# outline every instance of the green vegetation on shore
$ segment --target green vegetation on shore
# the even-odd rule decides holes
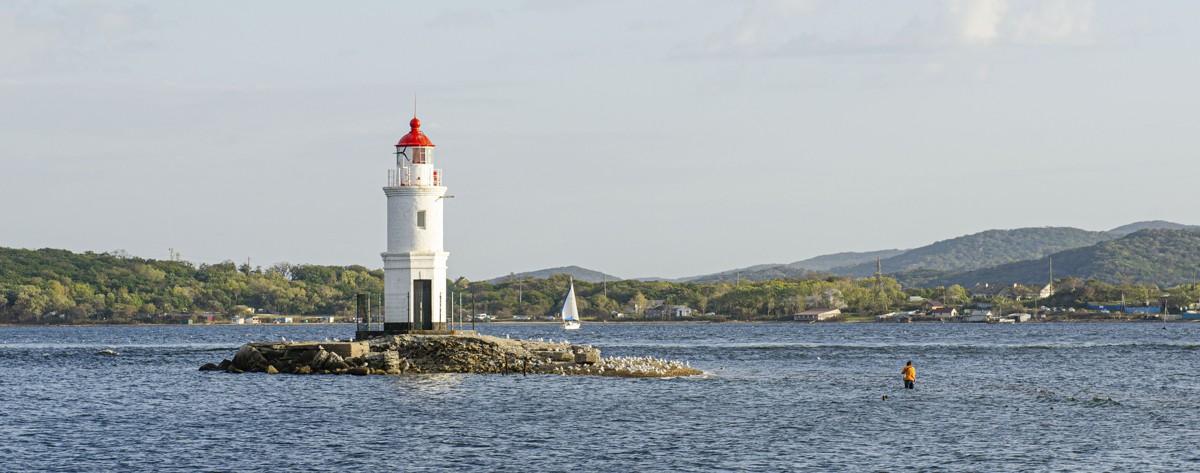
[[[161,321],[158,314],[207,312],[231,315],[253,308],[272,313],[303,315],[352,315],[357,293],[382,294],[382,271],[359,267],[277,264],[265,269],[232,263],[194,265],[183,261],[159,261],[108,253],[76,253],[55,249],[29,250],[0,248],[0,323],[129,323]],[[960,306],[972,301],[966,288],[959,285],[903,289],[894,278],[857,278],[810,274],[800,278],[706,283],[626,280],[592,283],[575,280],[580,310],[588,319],[662,320],[661,316],[646,313],[654,302],[691,307],[699,317],[711,313],[714,319],[757,320],[790,319],[790,315],[812,308],[841,307],[846,319],[918,307],[921,302],[909,299],[912,295]],[[1132,305],[1156,301],[1164,291],[1170,294],[1169,305],[1183,306],[1198,299],[1200,292],[1190,284],[1167,288],[1127,280],[1117,284],[1069,276],[1056,280],[1057,295],[1044,299],[1035,299],[1041,285],[1016,285],[1004,295],[986,300],[1000,309],[1017,310],[1039,306],[1079,307],[1088,302],[1128,301]],[[554,315],[568,284],[565,274],[547,278],[511,277],[492,282],[460,279],[448,285],[462,313]]]
[[[90,323],[152,321],[155,314],[205,311],[226,314],[248,307],[263,309],[270,312],[303,315],[352,314],[356,292],[382,293],[382,270],[372,270],[359,266],[338,267],[333,266],[277,264],[265,269],[229,262],[196,265],[183,261],[166,261],[137,258],[117,253],[77,253],[54,249],[29,250],[0,248],[0,322],[19,323]]]

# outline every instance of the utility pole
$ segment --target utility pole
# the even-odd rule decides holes
[[[1052,255],[1049,258],[1049,296],[1054,296],[1053,277],[1053,272]]]

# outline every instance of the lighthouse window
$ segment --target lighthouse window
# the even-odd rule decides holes
[[[416,218],[417,220],[417,227],[421,229],[426,229],[426,211],[422,210],[417,212]]]
[[[412,151],[413,154],[412,159],[412,164],[426,164],[427,152],[428,150],[424,148],[414,148]]]

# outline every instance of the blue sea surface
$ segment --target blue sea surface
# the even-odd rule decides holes
[[[1200,471],[1200,323],[1053,324],[778,324],[589,324],[569,334],[552,324],[484,324],[480,333],[517,338],[563,339],[599,347],[605,356],[651,356],[684,361],[709,373],[699,377],[668,379],[452,374],[380,376],[305,376],[200,372],[198,366],[231,357],[241,344],[254,341],[347,339],[354,332],[351,325],[285,326],[0,327],[0,471],[606,471]],[[917,367],[916,390],[903,390],[899,371],[908,359]]]

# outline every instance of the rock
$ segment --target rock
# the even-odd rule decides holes
[[[231,364],[232,367],[244,372],[264,372],[270,363],[258,349],[251,345],[247,344],[242,346],[235,355]]]
[[[309,364],[314,371],[331,371],[344,370],[350,367],[338,354],[323,350],[318,351]]]
[[[211,363],[206,363],[199,368],[200,371],[218,371],[223,370],[218,365]]]
[[[703,373],[676,362],[645,358],[604,359],[595,347],[529,340],[515,340],[484,336],[435,336],[397,335],[378,338],[359,344],[345,356],[316,342],[268,343],[250,343],[239,348],[232,361],[224,360],[218,365],[206,364],[202,370],[224,370],[231,373],[254,372],[308,374],[349,374],[359,376],[374,374],[432,373],[562,374],[641,377],[685,376]]]
[[[368,354],[362,357],[362,361],[373,370],[384,371],[399,371],[401,366],[398,353],[394,351],[387,351]]]

